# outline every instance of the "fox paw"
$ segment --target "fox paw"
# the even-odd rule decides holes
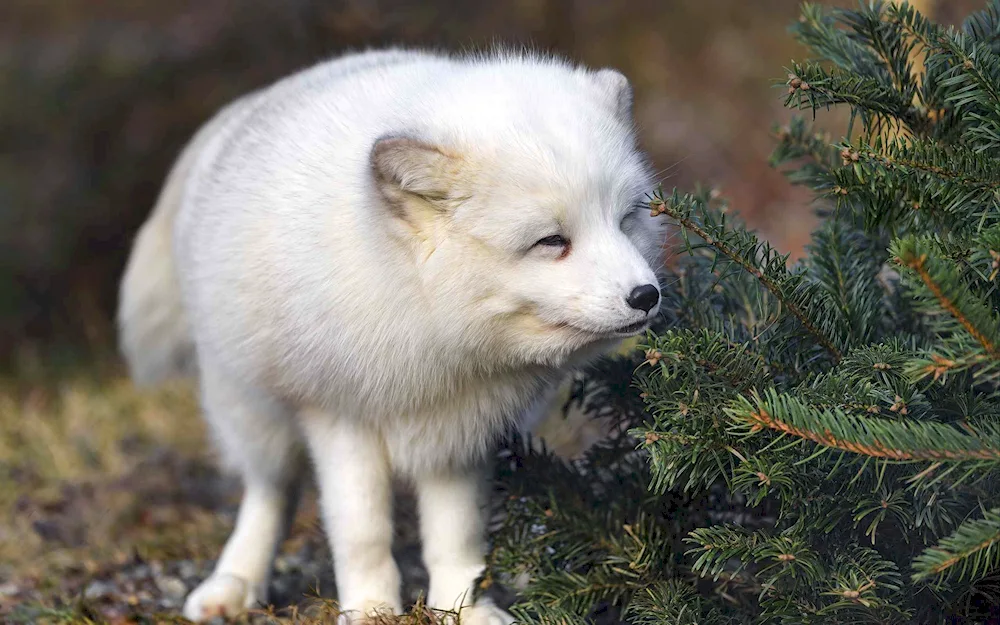
[[[516,621],[510,614],[496,606],[491,600],[484,599],[472,606],[466,607],[461,610],[459,618],[460,625],[515,625]]]
[[[187,597],[183,610],[184,617],[195,622],[203,622],[218,617],[233,617],[258,604],[258,596],[251,584],[243,578],[228,574],[214,574],[203,582]]]
[[[352,610],[345,610],[338,616],[337,625],[365,625],[385,622],[390,619],[379,618],[390,616],[394,614],[393,608],[385,603],[372,601],[365,601],[360,609]]]

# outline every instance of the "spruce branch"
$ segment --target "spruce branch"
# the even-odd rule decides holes
[[[938,257],[940,252],[931,239],[911,236],[895,241],[890,251],[898,264],[912,271],[942,309],[948,312],[981,347],[990,358],[1000,358],[1000,319],[978,298],[964,284],[955,265]]]
[[[704,602],[693,585],[678,580],[671,581],[653,585],[637,595],[623,616],[628,622],[637,625],[698,625],[702,623],[725,623],[730,621],[714,610],[706,616]]]
[[[996,48],[1000,43],[1000,2],[996,0],[988,0],[985,8],[968,16],[964,21],[961,28],[962,32],[977,42],[988,44]]]
[[[882,82],[890,82],[889,69],[874,49],[851,36],[838,19],[842,14],[838,12],[828,12],[820,5],[812,3],[803,3],[799,22],[792,25],[791,32],[798,41],[811,49],[819,56],[832,62],[840,68],[858,75],[875,78]]]
[[[879,336],[883,310],[882,301],[883,291],[876,279],[887,254],[869,237],[850,226],[842,219],[830,218],[813,235],[813,240],[807,248],[809,252],[808,270],[813,282],[826,292],[834,305],[833,311],[840,317],[840,325],[846,329],[852,345],[862,345]]]
[[[768,540],[768,536],[763,531],[751,532],[735,525],[718,525],[695,529],[684,541],[693,546],[687,554],[697,556],[692,566],[693,570],[701,575],[718,578],[731,562],[748,563],[756,559],[759,551]],[[782,560],[789,561],[795,557],[782,556]],[[738,573],[743,567],[738,564],[734,573]]]
[[[837,553],[826,589],[820,594],[833,600],[818,612],[843,617],[852,612],[880,622],[904,622],[911,616],[908,612],[897,607],[898,594],[903,584],[897,566],[873,549],[856,546]]]
[[[815,63],[793,63],[788,70],[788,91],[785,102],[785,107],[812,110],[814,115],[819,109],[844,104],[848,105],[853,113],[861,118],[872,134],[879,134],[887,123],[892,128],[903,126],[911,128],[922,128],[928,125],[926,115],[912,104],[912,100],[876,78],[856,74],[835,68],[827,68]]]
[[[872,146],[862,146],[862,155],[889,169],[897,169],[904,174],[910,175],[922,173],[931,175],[944,182],[951,182],[982,194],[979,198],[967,198],[966,201],[988,201],[992,195],[1000,190],[1000,177],[995,172],[995,160],[986,158],[974,151],[955,146],[944,147],[930,142],[915,140],[898,140],[881,145],[877,143]],[[842,149],[851,149],[850,145],[845,145]]]
[[[847,201],[851,210],[857,210],[863,215],[866,228],[871,231],[892,223],[896,231],[907,229],[926,229],[930,224],[937,230],[949,231],[957,236],[970,236],[996,223],[1000,217],[1000,176],[994,160],[969,148],[958,146],[945,146],[936,142],[913,139],[887,141],[877,138],[870,143],[842,144],[843,165],[830,173],[834,191],[832,195],[842,207]]]
[[[898,21],[899,14],[886,13],[894,3],[877,0],[857,10],[835,10],[833,13],[843,25],[852,31],[852,35],[875,54],[891,79],[893,88],[904,96],[909,96],[911,101],[917,89],[917,83],[912,62],[913,51],[917,42],[908,35],[906,26]]]
[[[793,498],[796,492],[795,485],[795,468],[792,464],[761,455],[749,457],[739,464],[734,472],[732,483],[732,488],[737,492],[743,493],[747,498],[747,505],[753,507],[759,505],[769,496],[773,495],[777,490],[782,500]]]
[[[994,111],[1000,110],[1000,84],[996,81],[1000,73],[1000,59],[988,45],[964,34],[958,34],[952,37],[945,37],[940,40],[943,51],[953,57],[952,74],[941,85],[955,88],[947,101],[957,107],[964,107],[975,102]]]
[[[675,190],[668,199],[657,193],[651,203],[654,213],[667,215],[673,219],[686,231],[690,231],[747,272],[776,297],[782,304],[820,344],[828,351],[835,361],[839,361],[841,353],[836,340],[821,330],[819,322],[815,317],[820,311],[807,311],[804,304],[811,299],[815,305],[825,303],[823,298],[809,285],[803,282],[800,276],[794,275],[786,269],[787,256],[778,255],[768,244],[760,242],[754,235],[745,230],[733,230],[727,226],[724,215],[717,219],[703,199]]]
[[[1000,145],[1000,63],[1000,57],[994,49],[994,41],[984,42],[964,33],[940,38],[939,54],[931,56],[932,67],[936,70],[939,89],[947,93],[944,100],[948,106],[954,108],[962,123],[962,139],[975,150],[994,155]]]
[[[724,574],[739,575],[745,570],[760,582],[760,599],[764,601],[781,596],[783,590],[789,591],[799,584],[814,584],[824,577],[825,567],[818,553],[802,537],[790,534],[775,535],[762,530],[752,532],[731,523],[698,529],[690,533],[685,542],[693,547],[687,552],[696,557],[691,569],[704,577],[710,577],[717,580]]]
[[[898,26],[906,36],[910,38],[914,46],[919,46],[926,52],[938,45],[940,38],[945,34],[945,29],[920,13],[913,5],[906,2],[890,2],[886,8],[884,14],[887,22]]]
[[[826,190],[833,184],[829,174],[839,163],[838,153],[829,135],[823,132],[818,132],[800,116],[796,116],[785,126],[774,128],[774,134],[778,142],[770,158],[770,166],[775,167],[796,163],[796,167],[786,170],[785,174],[793,184],[805,185],[817,190]]]
[[[953,582],[978,577],[990,571],[1000,569],[1000,507],[985,512],[982,518],[967,520],[952,533],[936,545],[925,550],[913,563],[914,569],[913,580],[918,581],[926,581],[936,577],[939,584],[948,579]]]
[[[694,365],[709,375],[726,382],[733,391],[740,392],[763,381],[770,364],[763,356],[753,351],[751,345],[744,343],[736,343],[724,334],[704,329],[700,331],[682,330],[669,330],[640,346],[646,357],[644,364],[659,368],[662,374],[668,377],[675,374],[673,365],[682,363]]]
[[[1000,377],[1000,362],[978,350],[959,353],[955,353],[951,350],[943,348],[937,348],[929,351],[923,356],[914,359],[907,364],[907,372],[917,381],[930,377],[933,382],[947,383],[952,376],[966,372],[971,372],[974,380],[980,380],[995,383]]]
[[[1000,224],[980,232],[971,250],[967,250],[967,256],[963,259],[975,273],[975,279],[984,285],[989,285],[990,290],[994,288],[1000,275]]]
[[[1000,461],[1000,427],[992,424],[969,425],[962,430],[950,425],[927,421],[898,420],[849,414],[837,408],[817,408],[803,403],[794,397],[769,388],[763,395],[752,393],[752,401],[742,396],[726,411],[737,423],[746,425],[750,434],[766,429],[772,430],[827,447],[870,457],[898,461],[931,460],[946,462]]]
[[[891,517],[900,528],[912,525],[912,515],[909,511],[912,506],[912,502],[906,492],[901,489],[890,490],[883,485],[878,491],[856,503],[853,518],[856,525],[867,523],[865,530],[865,536],[869,537],[873,546],[876,544],[877,531],[882,522]]]

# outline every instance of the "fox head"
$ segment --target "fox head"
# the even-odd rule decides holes
[[[376,139],[370,154],[371,175],[389,209],[393,233],[404,240],[422,283],[430,316],[446,335],[460,337],[459,343],[499,362],[560,365],[575,354],[603,348],[644,330],[659,310],[660,293],[656,273],[662,253],[662,227],[645,206],[653,181],[648,162],[637,146],[631,110],[631,88],[624,76],[613,70],[565,70],[517,77],[518,87],[511,88],[503,71],[475,82],[480,85],[495,79],[497,89],[442,98],[434,114],[447,122],[388,134]]]

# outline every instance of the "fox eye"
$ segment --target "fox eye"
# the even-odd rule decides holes
[[[569,245],[569,240],[560,235],[552,235],[538,240],[535,244],[536,246],[559,247],[564,247]]]

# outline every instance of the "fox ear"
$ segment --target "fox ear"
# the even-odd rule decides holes
[[[373,146],[370,156],[370,162],[377,183],[382,191],[388,195],[390,200],[402,200],[405,195],[415,195],[427,200],[440,200],[449,198],[459,179],[460,158],[450,155],[436,146],[406,136],[387,136],[378,139]]]
[[[617,70],[608,68],[596,71],[593,77],[600,89],[604,91],[617,114],[623,119],[629,119],[632,114],[633,94],[631,85],[627,77]]]

